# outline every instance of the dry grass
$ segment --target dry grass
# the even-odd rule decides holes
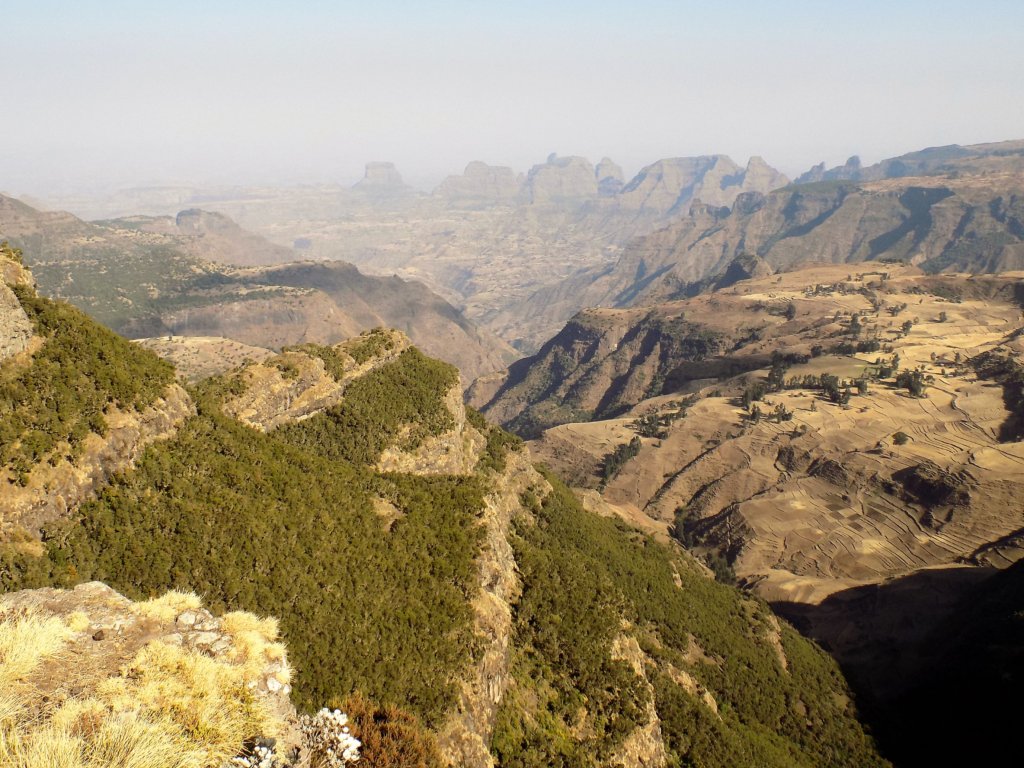
[[[267,702],[255,692],[253,684],[271,663],[279,670],[273,674],[283,683],[290,677],[283,646],[276,642],[277,622],[241,613],[229,614],[223,628],[234,646],[223,658],[214,658],[194,650],[158,640],[147,643],[118,673],[47,711],[39,709],[40,695],[31,676],[43,661],[63,652],[71,640],[89,626],[88,617],[76,611],[65,619],[27,615],[0,618],[0,766],[18,768],[216,768],[238,753],[246,739],[279,734],[282,725],[273,718]],[[136,607],[144,616],[171,621],[181,611],[202,606],[196,595],[172,593]]]
[[[47,658],[59,653],[74,632],[62,619],[50,617],[42,617],[29,614],[5,619],[0,623],[0,691],[8,691],[20,683]]]

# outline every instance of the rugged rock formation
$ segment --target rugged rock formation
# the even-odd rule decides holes
[[[500,166],[492,166],[479,161],[471,161],[461,176],[453,175],[446,178],[434,191],[434,196],[442,198],[450,205],[463,206],[479,206],[514,203],[519,194],[523,179],[515,174],[511,168]]]
[[[301,351],[287,352],[266,362],[247,366],[240,373],[240,392],[231,396],[225,401],[224,409],[227,414],[256,429],[267,431],[275,427],[307,418],[340,402],[349,383],[371,371],[396,359],[411,343],[406,335],[392,331],[385,331],[374,334],[382,340],[379,353],[359,362],[345,350],[359,343],[359,339],[340,344],[335,348],[342,361],[343,370],[327,372],[323,359]]]
[[[247,231],[226,215],[195,208],[180,211],[176,216],[153,217],[133,216],[106,222],[109,226],[168,236],[178,239],[186,251],[197,258],[218,263],[242,266],[251,266],[286,263],[295,259],[295,253],[292,249],[272,243],[263,237]]]
[[[630,243],[614,266],[580,271],[537,297],[536,302],[572,302],[576,307],[639,305],[692,294],[694,285],[724,271],[741,254],[755,254],[775,270],[812,262],[850,263],[893,260],[918,265],[928,272],[999,272],[1024,268],[1024,175],[1016,172],[994,172],[986,175],[934,176],[861,183],[831,182],[790,186],[767,194],[749,193],[737,195],[731,212],[701,204],[668,226]]]
[[[20,353],[29,346],[33,333],[32,325],[11,288],[15,285],[26,285],[34,288],[34,280],[21,263],[21,255],[5,244],[0,244],[0,361]]]
[[[392,162],[368,162],[365,166],[364,178],[353,186],[353,190],[364,194],[390,196],[396,195],[401,196],[413,194],[412,188],[405,184],[400,174]]]
[[[598,191],[601,197],[614,197],[619,193],[624,185],[624,177],[622,169],[619,165],[613,162],[610,158],[604,157],[595,168],[595,174],[598,184]]]
[[[443,434],[428,437],[414,450],[403,449],[398,445],[390,446],[383,451],[376,465],[379,472],[397,472],[419,475],[470,475],[474,471],[487,439],[476,429],[467,423],[465,407],[463,400],[463,386],[459,382],[445,396],[445,408],[451,416],[454,426]]]
[[[863,167],[858,156],[853,156],[842,166],[826,170],[823,162],[796,179],[797,184],[831,181],[849,180],[862,182],[936,174],[963,173],[974,174],[996,170],[1012,169],[1018,172],[1024,170],[1024,142],[1019,140],[966,146],[954,145],[928,148],[885,160],[871,166]]]
[[[859,156],[854,155],[849,158],[844,165],[830,169],[826,169],[825,164],[821,163],[814,166],[795,180],[794,184],[806,184],[827,181],[856,180],[860,174],[862,166]]]
[[[745,170],[725,155],[688,158],[676,158],[659,161],[642,169],[623,189],[617,199],[619,206],[624,209],[658,215],[685,213],[693,201],[699,198],[703,203],[711,205],[730,205],[739,193],[749,191],[768,192],[786,184],[788,180],[757,157],[751,158]]]

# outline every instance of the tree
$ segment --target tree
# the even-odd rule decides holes
[[[797,311],[794,303],[790,302],[787,306],[785,312],[785,318],[789,321],[794,320],[797,314]]]
[[[893,443],[898,446],[901,446],[907,443],[910,437],[905,433],[901,431],[897,431],[893,436]]]
[[[926,389],[926,383],[924,375],[920,370],[899,372],[896,378],[896,386],[902,388],[906,388],[912,397],[923,397]]]
[[[860,317],[858,313],[854,313],[852,317],[848,328],[850,335],[855,336],[853,337],[859,336],[862,331],[862,325],[860,321]]]

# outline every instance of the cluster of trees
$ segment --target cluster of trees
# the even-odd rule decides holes
[[[697,402],[699,395],[691,394],[679,401],[668,402],[668,407],[674,407],[675,411],[656,412],[642,415],[628,425],[642,437],[653,437],[661,439],[665,438],[669,427],[676,421],[686,416],[687,409]]]
[[[638,455],[642,446],[642,442],[639,436],[635,436],[627,443],[616,446],[614,450],[605,456],[602,464],[601,477],[602,488],[618,474],[627,462]]]
[[[1024,366],[1009,356],[1004,356],[994,352],[988,352],[971,361],[980,377],[997,381],[1002,385],[1004,404],[1010,415],[1000,428],[1000,440],[1009,442],[1024,440]]]
[[[916,369],[912,370],[902,371],[896,375],[896,386],[899,388],[906,388],[912,397],[924,397],[928,381],[933,378],[927,375],[921,370]]]

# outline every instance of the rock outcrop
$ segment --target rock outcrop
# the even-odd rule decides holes
[[[17,285],[26,285],[34,288],[34,280],[29,272],[21,263],[20,254],[3,242],[0,246],[0,361],[20,353],[28,347],[33,335],[33,327],[11,287]]]
[[[353,191],[363,195],[384,200],[388,198],[399,199],[409,198],[415,196],[415,190],[404,182],[393,162],[366,162],[364,177],[352,187]]]
[[[755,191],[765,193],[784,185],[788,182],[785,176],[769,166],[760,157],[752,157],[745,169],[737,165],[726,155],[664,159],[644,168],[622,190],[616,199],[620,208],[648,215],[671,215],[686,212],[696,199],[713,206],[728,206],[743,192]]]
[[[614,197],[619,193],[624,185],[624,177],[622,168],[608,157],[604,157],[595,168],[595,174],[598,184],[598,191],[600,196],[605,197]]]
[[[461,382],[447,392],[444,404],[455,424],[450,430],[440,435],[426,437],[415,450],[406,450],[397,445],[386,447],[377,462],[376,469],[381,472],[397,472],[419,475],[470,475],[475,468],[486,439],[480,432],[467,423]]]
[[[344,370],[328,372],[322,359],[302,351],[288,352],[266,361],[246,367],[240,374],[241,392],[228,398],[224,405],[225,413],[256,429],[267,432],[278,426],[308,418],[340,402],[348,385],[353,381],[371,371],[396,359],[412,343],[405,335],[396,331],[383,331],[379,334],[388,341],[381,346],[381,352],[360,363],[346,352],[346,343],[339,344],[336,349],[344,361]],[[351,345],[359,342],[358,338],[347,342]]]

